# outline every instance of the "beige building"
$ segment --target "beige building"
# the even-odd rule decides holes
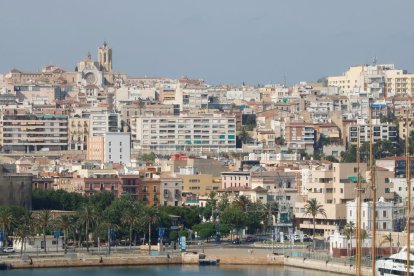
[[[43,150],[41,151],[66,150],[68,146],[68,117],[63,115],[44,115],[22,114],[6,114],[2,116],[0,124],[3,126],[2,137],[2,145],[4,151],[21,151],[26,152]]]
[[[69,148],[73,150],[83,150],[87,149],[88,139],[89,138],[90,118],[76,117],[72,117],[68,119],[69,121],[69,126],[68,124],[69,132]]]
[[[222,172],[221,176],[222,188],[223,189],[225,189],[235,187],[240,187],[251,188],[251,185],[252,179],[250,171],[232,171],[228,172]]]
[[[98,160],[103,162],[105,157],[105,153],[104,136],[89,136],[88,143],[86,160]]]
[[[194,175],[178,175],[179,178],[181,178],[183,182],[182,187],[182,192],[189,192],[200,196],[204,195],[208,195],[214,191],[218,191],[221,185],[220,179],[212,176],[211,174],[196,174]]]
[[[333,233],[336,227],[343,224],[346,219],[346,203],[355,199],[356,195],[357,179],[357,173],[358,169],[356,163],[334,163],[312,168],[310,179],[306,184],[307,195],[304,199],[310,199],[315,198],[323,207],[327,215],[326,219],[319,214],[316,218],[316,231],[327,236]],[[392,184],[389,179],[393,177],[393,172],[377,167],[376,172],[377,202],[381,196],[386,201],[391,201],[395,195],[391,192]],[[303,230],[311,232],[313,228],[312,217],[305,215],[305,210],[306,200],[295,203],[294,213],[297,220],[297,227]],[[364,190],[362,196],[364,201],[372,199],[371,187],[369,181],[369,175],[366,164],[360,164],[361,186]]]

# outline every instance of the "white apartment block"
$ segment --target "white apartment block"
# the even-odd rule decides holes
[[[119,114],[117,113],[110,112],[106,111],[103,111],[99,112],[94,112],[89,115],[90,121],[90,131],[89,136],[103,136],[107,132],[119,132],[119,126],[120,128],[119,119]]]
[[[175,152],[179,151],[200,152],[222,151],[226,152],[235,150],[236,146],[236,119],[232,116],[222,116],[221,114],[185,115],[176,116],[168,115],[159,116],[155,117],[147,113],[146,115],[134,117],[131,123],[131,127],[133,146],[135,149],[139,149],[144,152]]]
[[[373,142],[382,141],[388,140],[394,143],[398,142],[397,130],[397,126],[394,124],[374,122],[372,127],[373,131]],[[357,144],[358,140],[358,131],[360,138],[360,143],[365,142],[370,142],[370,127],[366,122],[361,122],[357,125],[348,125],[348,135],[347,139],[349,144]]]
[[[129,164],[131,161],[131,150],[130,133],[112,132],[106,132],[104,138],[104,144],[105,142],[104,149],[105,150],[104,157],[104,163],[114,163]]]

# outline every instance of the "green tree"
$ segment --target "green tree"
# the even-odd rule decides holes
[[[193,231],[197,232],[197,234],[200,238],[205,239],[208,241],[208,239],[216,233],[215,226],[212,222],[205,222],[207,223],[203,223],[195,225],[192,228]]]
[[[10,230],[12,223],[14,220],[13,216],[9,208],[5,207],[0,207],[0,223],[3,235],[3,241],[2,239],[3,245],[3,247],[7,247],[7,232]]]
[[[384,243],[389,243],[390,253],[391,255],[392,253],[392,243],[393,241],[392,234],[390,233],[386,235],[383,235],[383,238],[381,243],[383,244]]]
[[[251,139],[251,136],[247,130],[246,127],[242,127],[242,128],[238,135],[240,140],[245,144]]]
[[[142,115],[142,109],[144,109],[146,105],[145,104],[144,100],[140,98],[139,97],[138,106],[140,115]]]
[[[147,163],[154,163],[156,158],[156,156],[154,152],[152,152],[148,154],[143,154],[141,157],[142,160]]]
[[[41,231],[42,231],[44,247],[44,251],[45,253],[47,249],[46,246],[46,233],[51,230],[50,229],[52,226],[54,222],[51,211],[49,210],[43,210],[38,214],[37,219],[37,224]]]
[[[345,225],[344,232],[344,234],[350,242],[350,256],[352,256],[352,240],[353,234],[355,230],[355,224],[351,221]]]
[[[96,220],[97,216],[97,214],[95,208],[90,204],[84,204],[80,209],[78,212],[79,214],[79,218],[80,224],[84,226],[85,228],[85,239],[88,253],[89,251],[89,231],[93,226]]]
[[[329,161],[333,163],[338,163],[339,161],[337,158],[331,155],[329,155],[325,157],[325,160]]]
[[[177,241],[177,240],[179,236],[177,231],[171,231],[169,234],[169,239],[172,241]]]
[[[151,226],[156,225],[158,224],[160,220],[160,216],[159,212],[156,208],[149,206],[145,206],[144,211],[144,219],[145,223],[148,227],[148,234],[149,240],[148,244],[149,246],[148,251],[149,249],[149,254],[151,254]]]
[[[221,213],[220,217],[220,221],[225,224],[229,225],[231,229],[238,231],[244,227],[246,226],[246,214],[243,209],[239,206],[234,204],[228,207]]]
[[[129,246],[131,249],[132,241],[132,233],[134,228],[140,223],[140,219],[142,215],[142,209],[140,205],[136,203],[132,203],[130,207],[131,208],[126,209],[122,215],[121,217],[121,221],[123,225],[128,227],[129,231]]]
[[[313,250],[315,250],[315,234],[316,222],[316,218],[319,214],[320,215],[326,218],[326,213],[323,207],[323,205],[319,204],[315,198],[313,198],[308,200],[304,207],[305,207],[305,216],[309,215],[312,217],[313,221]]]
[[[61,215],[56,221],[57,226],[64,231],[64,238],[63,243],[65,252],[67,249],[67,244],[68,230],[71,224],[71,217],[67,215]]]
[[[18,218],[17,218],[15,222],[16,226],[13,233],[17,240],[20,241],[21,245],[20,255],[22,256],[25,250],[25,246],[27,239],[34,235],[35,231],[35,228],[36,224],[31,212],[25,212],[23,215]]]

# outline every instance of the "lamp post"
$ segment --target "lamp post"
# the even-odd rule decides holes
[[[216,221],[216,243],[220,243],[221,236],[220,229],[220,222],[219,217],[217,214]]]

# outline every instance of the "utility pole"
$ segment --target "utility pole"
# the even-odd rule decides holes
[[[372,246],[371,250],[372,262],[372,275],[375,275],[376,265],[376,224],[377,226],[376,217],[376,202],[377,198],[376,197],[375,166],[373,158],[374,155],[373,150],[373,114],[372,105],[369,106],[370,124],[370,157],[369,161],[371,181],[372,197]]]
[[[410,259],[410,255],[411,251],[410,249],[411,245],[410,236],[410,227],[411,219],[410,221],[411,201],[411,190],[410,161],[409,142],[410,128],[409,123],[410,123],[409,119],[411,108],[411,102],[409,102],[409,105],[407,109],[406,118],[406,139],[405,143],[406,165],[406,174],[407,196],[407,203],[406,216],[407,224],[406,231],[407,229],[406,244],[407,249],[406,252],[406,276],[410,276],[410,266],[411,268]]]
[[[356,275],[359,276],[361,275],[361,198],[361,190],[360,169],[360,126],[358,126],[357,133],[357,146],[356,150],[357,166],[357,189],[356,187],[357,195],[357,221],[356,230],[357,230],[356,234],[357,238],[356,257]]]

